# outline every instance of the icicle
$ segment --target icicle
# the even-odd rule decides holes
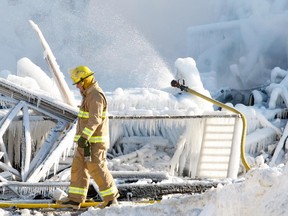
[[[54,145],[52,149],[49,154],[46,158],[45,161],[40,164],[35,171],[31,174],[27,180],[27,182],[37,182],[40,180],[45,179],[48,175],[50,171],[51,167],[53,167],[55,164],[59,162],[59,158],[61,158],[63,154],[67,149],[71,149],[74,143],[73,140],[73,136],[71,136],[75,134],[76,126],[76,124],[73,124],[71,129],[67,131],[67,135],[65,137],[63,133],[63,135],[60,140],[54,143]]]
[[[171,172],[173,176],[175,171],[178,172],[179,170],[179,160],[185,146],[186,140],[182,135],[179,139],[179,140],[176,145],[177,147],[177,148],[170,163],[171,165]]]
[[[15,165],[16,166],[20,166],[20,155],[22,132],[22,121],[12,121],[6,133],[5,134],[5,142],[7,142],[8,152],[9,156]],[[34,156],[35,154],[39,149],[40,148],[47,137],[50,131],[51,127],[52,129],[55,125],[54,121],[47,120],[43,121],[31,121],[30,124],[31,129],[30,130],[31,134],[32,142],[33,143],[31,151],[31,155]]]

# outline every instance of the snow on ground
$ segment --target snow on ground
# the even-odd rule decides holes
[[[283,165],[278,167],[272,168],[262,164],[259,168],[253,169],[245,175],[245,180],[230,184],[224,186],[220,185],[216,188],[210,190],[203,194],[191,195],[192,196],[183,195],[167,197],[159,203],[151,205],[136,206],[130,205],[122,205],[119,207],[113,207],[102,210],[92,208],[81,215],[85,216],[94,215],[130,215],[128,216],[137,215],[156,215],[163,216],[167,215],[216,216],[220,215],[227,216],[240,216],[245,215],[250,216],[259,215],[264,216],[279,215],[287,215],[288,199],[285,192],[287,185],[286,181],[288,173],[288,166]]]
[[[94,215],[105,216],[109,215],[113,216],[124,215],[132,216],[136,215],[143,216],[150,215],[165,216],[169,215],[214,216],[231,216],[240,216],[244,215],[251,216],[259,215],[264,216],[284,216],[288,214],[287,194],[285,193],[287,186],[288,165],[283,165],[272,168],[262,163],[258,168],[251,169],[245,176],[245,178],[224,186],[219,184],[217,188],[210,189],[203,194],[187,195],[180,195],[166,196],[160,203],[150,204],[139,204],[123,203],[118,206],[114,206],[104,209],[98,209],[91,207],[85,212],[81,213],[82,216],[90,216]],[[17,211],[27,216],[34,215],[42,216],[43,212],[35,210],[31,211],[25,209]],[[75,215],[75,212],[66,212],[60,214],[66,216]],[[1,215],[9,215],[8,211],[1,209],[0,212]]]
[[[8,69],[1,65],[1,76],[20,85],[47,92],[46,88],[55,90],[55,83],[46,77],[33,76],[26,73],[37,70],[42,76],[41,68],[31,63],[29,57],[21,59],[25,50],[30,50],[29,54],[35,52],[39,56],[39,49],[31,44],[35,44],[32,34],[28,33],[27,28],[20,20],[31,19],[30,10],[37,10],[31,17],[49,27],[54,24],[53,30],[46,29],[51,35],[55,35],[55,29],[59,28],[58,35],[59,41],[56,47],[56,52],[63,54],[57,59],[61,61],[65,61],[65,66],[73,64],[91,56],[94,50],[99,51],[96,57],[96,76],[105,87],[111,108],[111,114],[154,115],[180,114],[184,115],[201,114],[203,109],[211,110],[211,106],[195,100],[189,95],[183,94],[179,95],[175,89],[171,90],[168,86],[171,78],[181,78],[177,72],[173,74],[167,68],[165,64],[145,39],[141,38],[137,32],[129,26],[125,26],[124,30],[134,36],[133,43],[138,45],[131,50],[140,52],[130,54],[128,46],[122,47],[132,37],[126,38],[124,34],[119,35],[116,42],[106,37],[113,32],[107,26],[99,25],[98,20],[94,20],[93,26],[99,28],[84,37],[90,43],[94,32],[107,47],[97,43],[92,47],[73,47],[72,42],[80,43],[82,36],[76,26],[83,26],[82,31],[89,30],[89,26],[81,24],[85,23],[78,19],[79,13],[75,8],[79,7],[87,12],[89,18],[92,14],[91,9],[103,10],[112,15],[108,5],[98,8],[93,3],[90,9],[80,2],[69,5],[68,1],[61,4],[42,3],[37,6],[30,1],[27,5],[22,1],[6,1],[0,2],[5,9],[1,16],[7,28],[4,34],[0,34],[1,41],[5,41],[3,46],[6,52],[2,52],[1,59],[10,64]],[[266,72],[264,79],[268,77],[270,82],[266,92],[274,97],[266,99],[260,91],[255,96],[256,106],[248,107],[241,105],[235,106],[246,115],[248,122],[248,142],[263,136],[265,141],[265,132],[259,130],[259,124],[263,128],[270,129],[269,133],[277,135],[279,139],[266,146],[260,142],[257,147],[249,146],[248,158],[253,167],[249,172],[243,173],[236,179],[225,185],[219,185],[203,194],[166,196],[160,203],[144,205],[123,204],[119,206],[107,208],[103,210],[92,208],[81,214],[86,216],[99,215],[166,215],[218,216],[243,215],[283,216],[288,214],[288,202],[286,193],[288,168],[285,141],[281,142],[282,148],[278,150],[279,157],[274,158],[275,166],[269,166],[273,152],[285,127],[286,120],[274,119],[275,113],[284,107],[288,97],[286,87],[285,78],[287,71],[280,68],[264,68]],[[213,1],[216,17],[221,21],[246,18],[250,15],[255,15],[253,20],[241,29],[248,47],[258,40],[271,23],[261,22],[261,18],[266,14],[283,12],[287,5],[286,1],[237,1],[223,1],[218,5]],[[212,92],[206,91],[211,89],[217,90],[216,80],[220,80],[215,71],[207,71],[200,77],[195,64],[193,77],[187,74],[184,66],[190,67],[195,63],[182,65],[182,61],[194,59],[180,58],[174,62],[177,69],[182,68],[188,85],[209,96]],[[255,72],[257,68],[256,62],[260,62],[263,68],[262,46],[268,40],[273,47],[270,37],[266,40],[259,41],[256,48],[247,53],[246,57],[239,58],[239,65],[244,66],[242,81],[248,77],[249,69],[253,68],[253,77],[262,76]],[[121,17],[114,17],[106,22],[105,24],[121,29],[124,23]],[[23,209],[19,211],[22,215],[44,215],[39,211]],[[75,23],[74,27],[67,25],[63,28],[59,27],[61,18]],[[281,35],[280,40],[286,33],[281,30],[287,28],[280,26],[274,30],[277,39],[277,34]],[[63,36],[69,32],[78,32],[70,41]],[[234,76],[239,76],[236,65],[231,65],[230,70],[234,72]],[[55,91],[47,93],[59,100],[59,92]],[[11,215],[11,211],[0,209],[0,215]],[[55,9],[62,8],[75,10],[73,14]],[[203,56],[216,57],[212,49]],[[134,63],[143,58],[142,53],[149,53],[148,57],[138,63]],[[119,73],[117,66],[122,62],[126,62]],[[257,40],[251,36],[256,28],[258,34]],[[18,61],[17,74],[13,73],[14,64]],[[39,11],[52,8],[50,17],[48,12],[43,13]],[[80,99],[78,92],[72,89],[76,98]],[[120,56],[126,55],[127,59],[117,58],[118,52]],[[103,56],[110,61],[101,63]],[[61,215],[73,215],[73,212],[66,212]],[[15,16],[15,10],[24,16]],[[160,77],[154,73],[161,69]],[[110,84],[105,82],[108,74]],[[16,26],[9,24],[12,19]],[[75,56],[74,53],[81,53],[81,56]],[[156,162],[151,160],[151,167]],[[239,82],[230,85],[238,86]],[[95,33],[101,31],[102,36]],[[247,61],[247,57],[251,57],[251,61]],[[101,70],[97,70],[98,62]],[[148,68],[149,75],[144,71]],[[264,46],[266,55],[268,49]],[[37,63],[42,62],[37,57]],[[125,69],[130,73],[125,75]],[[156,88],[146,88],[151,85]],[[150,77],[157,77],[156,81]],[[52,19],[52,24],[47,25]],[[24,43],[21,36],[25,37]],[[249,80],[251,84],[255,80]],[[146,169],[150,168],[148,163]],[[226,80],[222,75],[221,79]]]

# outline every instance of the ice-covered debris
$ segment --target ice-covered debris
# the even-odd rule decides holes
[[[62,100],[69,105],[74,106],[75,106],[75,100],[74,96],[70,90],[67,83],[66,83],[64,74],[60,71],[60,68],[56,61],[56,59],[49,46],[40,29],[37,24],[36,24],[31,20],[29,20],[30,23],[32,27],[36,32],[44,49],[44,57],[46,60],[48,64],[50,70],[52,74],[53,78],[60,93],[61,97]]]
[[[61,96],[56,84],[40,67],[33,63],[30,59],[26,58],[21,58],[17,63],[17,77],[21,77],[26,79],[28,77],[34,80],[34,82],[36,81],[38,87],[47,93],[51,94],[52,97],[55,97],[60,100]],[[33,83],[29,85],[29,83],[23,86],[29,88],[34,87]]]
[[[288,92],[287,88],[288,82],[288,75],[287,77],[288,72],[283,70],[278,67],[277,67],[273,69],[271,73],[271,81],[270,85],[266,88],[266,92],[268,93],[269,97],[268,105],[270,109],[275,109],[278,105],[278,107],[285,104],[285,107],[287,107],[288,103]]]
[[[175,62],[176,74],[175,76],[177,80],[184,80],[186,85],[198,91],[204,90],[201,79],[199,73],[198,69],[197,69],[195,60],[192,58],[178,58]],[[209,94],[207,91],[206,94],[207,92],[209,96]]]
[[[160,90],[148,88],[144,88],[126,89],[119,88],[112,92],[107,92],[107,98],[109,106],[109,113],[112,115],[150,116],[167,115],[193,115],[196,113],[204,113],[193,100],[187,96],[181,95],[176,94],[176,95]]]
[[[182,84],[206,96],[211,98],[210,92],[204,88],[200,77],[199,72],[196,66],[196,63],[193,58],[178,58],[175,62],[176,73],[175,78],[181,82],[183,82]],[[200,109],[208,111],[214,111],[213,104],[193,95],[189,95],[189,98],[197,104]],[[183,93],[186,94],[188,93]]]
[[[40,90],[40,86],[38,84],[36,80],[28,76],[22,77],[21,77],[14,75],[8,75],[7,80],[13,83],[16,83],[21,86],[25,87],[29,86],[30,89],[35,91],[36,90]],[[48,95],[48,92],[47,93]]]
[[[202,99],[184,92],[176,91],[172,93],[172,91],[167,91],[150,88],[143,88],[125,89],[119,88],[112,92],[107,92],[107,96],[109,105],[109,112],[113,115],[127,115],[128,113],[131,115],[192,115],[201,114],[205,111],[213,111],[213,104]],[[192,58],[186,58],[182,59],[177,59],[175,66],[177,71],[176,78],[177,79],[185,80],[187,85],[197,91],[209,97],[211,97],[210,93],[204,88],[197,68],[195,62]]]
[[[237,109],[242,112],[245,116],[247,121],[247,134],[248,134],[254,131],[259,128],[263,128],[268,127],[274,130],[275,132],[276,133],[280,135],[282,132],[279,128],[275,127],[266,117],[267,115],[262,114],[260,110],[255,107],[251,106],[245,106],[242,104],[238,104],[234,107]]]

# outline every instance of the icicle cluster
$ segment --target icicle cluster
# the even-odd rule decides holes
[[[23,142],[22,141],[22,130],[23,128],[22,121],[13,121],[10,125],[5,135],[5,143],[7,143],[7,152],[11,161],[13,161],[16,167],[20,167],[21,157],[21,146]],[[50,132],[51,128],[55,127],[55,122],[47,120],[48,121],[31,121],[30,124],[30,131],[32,139],[33,137],[32,143],[33,143],[31,155],[34,156],[44,142],[47,137],[48,133]]]
[[[240,155],[240,135],[243,130],[234,131],[235,118],[222,118],[216,117],[214,120],[212,116],[190,116],[164,117],[146,116],[138,117],[132,117],[110,119],[110,137],[112,153],[121,163],[128,162],[132,163],[143,160],[147,157],[156,157],[155,146],[166,146],[166,151],[170,153],[170,157],[169,164],[166,168],[173,174],[183,175],[193,177],[199,175],[199,163],[200,153],[206,142],[211,142],[210,148],[222,149],[223,144],[228,150],[228,157],[233,154],[233,158],[227,162],[225,170],[222,173],[223,176],[228,175],[226,170],[229,170],[229,163],[233,164],[233,160],[239,161]],[[209,123],[213,130],[209,132],[204,130],[207,126],[207,119],[211,118],[212,123]],[[226,136],[220,129],[223,125],[228,131]],[[169,147],[174,149],[169,152]],[[236,152],[233,152],[233,144]],[[125,149],[130,147],[130,149]]]

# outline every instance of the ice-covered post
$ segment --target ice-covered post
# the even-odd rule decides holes
[[[47,62],[52,73],[54,79],[60,91],[61,95],[62,98],[64,102],[72,106],[76,105],[75,104],[74,98],[64,78],[63,74],[60,70],[58,64],[56,63],[56,59],[53,54],[49,46],[40,29],[32,20],[28,20],[33,28],[37,33],[40,39],[42,45],[44,49],[44,56]]]

